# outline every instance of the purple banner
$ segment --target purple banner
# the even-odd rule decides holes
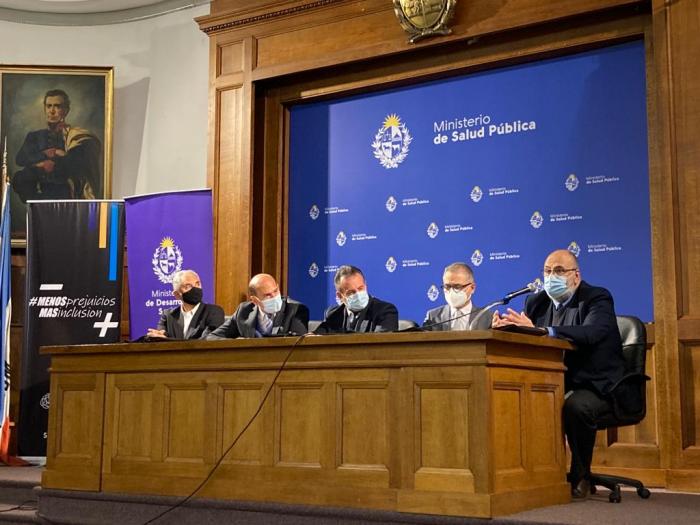
[[[126,212],[128,275],[130,305],[130,338],[135,339],[146,334],[148,328],[155,328],[163,310],[179,306],[180,302],[173,297],[172,277],[178,270],[191,269],[198,273],[202,283],[205,302],[213,302],[214,293],[213,266],[213,222],[211,189],[145,195],[125,198]]]

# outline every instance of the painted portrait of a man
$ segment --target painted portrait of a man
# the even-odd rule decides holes
[[[12,190],[11,205],[13,238],[24,238],[26,201],[32,200],[81,199],[97,199],[109,197],[109,164],[111,113],[111,68],[97,73],[49,72],[40,68],[39,72],[2,71],[2,111],[0,115],[2,138],[7,138],[8,168]]]
[[[102,177],[102,145],[98,138],[87,129],[70,124],[66,119],[70,111],[70,98],[65,91],[57,89],[47,91],[44,97],[44,107],[47,123],[45,128],[29,132],[16,156],[15,161],[20,168],[12,177],[12,187],[23,201],[35,199],[93,199],[101,193]]]

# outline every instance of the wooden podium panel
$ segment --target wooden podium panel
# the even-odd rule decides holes
[[[487,331],[479,332],[378,334],[308,337],[296,347],[259,414],[197,495],[201,497],[379,509],[407,512],[488,517],[569,501],[561,418],[565,342],[546,338]],[[46,488],[185,496],[200,484],[255,412],[296,339],[294,338],[58,347],[43,349],[52,355],[48,458],[41,486]]]

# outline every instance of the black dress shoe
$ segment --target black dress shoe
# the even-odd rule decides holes
[[[572,485],[571,494],[573,499],[578,500],[583,500],[587,498],[590,492],[590,484],[588,479],[582,478],[576,485]]]

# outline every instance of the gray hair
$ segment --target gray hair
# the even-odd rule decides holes
[[[455,262],[445,267],[443,274],[449,272],[465,272],[470,279],[474,280],[474,273],[471,267],[465,263],[461,262]]]
[[[336,290],[339,288],[339,284],[342,278],[351,276],[359,274],[364,280],[364,275],[360,269],[354,266],[350,265],[343,265],[338,268],[335,274],[334,279],[334,283]]]
[[[198,281],[200,276],[194,271],[189,269],[185,269],[177,272],[173,275],[172,284],[173,290],[176,291],[179,289],[185,277],[189,274],[191,274],[195,276]]]

